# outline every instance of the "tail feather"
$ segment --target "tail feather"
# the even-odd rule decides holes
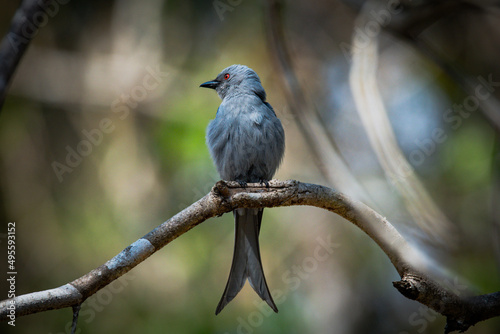
[[[263,209],[237,209],[233,211],[235,219],[235,241],[233,259],[229,276],[223,295],[216,309],[216,314],[220,313],[225,306],[237,295],[242,288],[247,278],[251,286],[264,301],[276,312],[278,311],[269,291],[263,271],[260,254],[258,239],[262,217]]]

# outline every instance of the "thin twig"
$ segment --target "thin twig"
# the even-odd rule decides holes
[[[357,110],[367,134],[371,145],[386,175],[401,195],[405,201],[405,206],[416,222],[427,235],[435,241],[447,246],[452,245],[456,238],[455,228],[444,214],[434,202],[416,175],[412,166],[407,160],[399,147],[380,92],[378,88],[377,75],[379,46],[379,34],[370,34],[364,35],[363,28],[367,27],[369,23],[377,23],[368,14],[381,9],[385,5],[373,0],[365,3],[361,12],[357,18],[355,31],[352,38],[352,64],[350,72],[350,85]]]
[[[325,122],[320,117],[315,105],[309,101],[293,67],[293,62],[285,35],[283,12],[285,8],[283,1],[271,0],[266,3],[266,31],[270,49],[283,79],[287,104],[295,122],[310,149],[317,167],[328,182],[333,186],[341,190],[348,191],[357,198],[373,205],[373,201],[363,187],[353,175],[349,167],[343,158],[333,138],[325,126]]]

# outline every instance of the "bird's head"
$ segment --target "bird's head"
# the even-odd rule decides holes
[[[215,79],[201,84],[200,87],[210,88],[215,89],[221,99],[243,93],[247,93],[249,94],[254,93],[264,101],[266,98],[266,94],[262,86],[259,78],[255,71],[244,65],[231,65],[223,70]]]

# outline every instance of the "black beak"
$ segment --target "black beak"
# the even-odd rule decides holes
[[[213,81],[209,81],[201,84],[200,87],[215,89],[220,83],[220,82],[216,80],[211,80]]]

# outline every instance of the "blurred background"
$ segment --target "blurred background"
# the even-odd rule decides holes
[[[500,287],[500,148],[499,144],[500,50],[500,7],[496,1],[281,1],[91,1],[54,1],[44,23],[19,65],[0,116],[0,179],[2,227],[0,245],[5,255],[7,222],[16,221],[17,295],[61,286],[99,266],[143,235],[206,194],[219,178],[205,146],[205,129],[221,102],[215,92],[198,88],[230,64],[241,63],[255,69],[286,132],[286,157],[276,177],[331,186],[369,205],[385,217],[426,256],[430,264],[458,294],[496,292]],[[264,271],[280,312],[274,315],[248,285],[216,318],[214,311],[225,286],[233,251],[233,217],[229,214],[207,221],[185,234],[85,302],[78,323],[78,333],[442,333],[446,319],[418,303],[404,298],[390,283],[400,278],[383,251],[360,230],[333,214],[309,206],[266,209],[260,239]],[[71,310],[65,309],[17,318],[15,329],[1,322],[1,333],[70,333]],[[0,33],[4,37],[20,1],[0,0]],[[500,333],[500,318],[479,323],[467,333]],[[1,300],[7,297],[7,287],[2,283]],[[7,273],[3,259],[0,268]]]

